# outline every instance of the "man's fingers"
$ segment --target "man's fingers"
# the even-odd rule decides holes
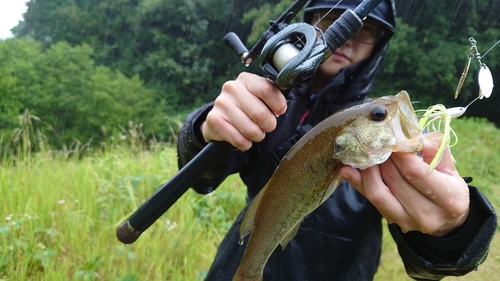
[[[392,192],[392,191],[384,182],[381,176],[380,166],[378,165],[361,171],[364,184],[365,195],[368,199],[386,219],[389,223],[397,223],[405,231],[414,230],[411,217],[398,199]]]
[[[410,192],[409,190],[417,191],[445,211],[451,216],[459,215],[468,209],[468,188],[466,184],[458,174],[453,163],[447,163],[448,166],[439,167],[430,171],[427,165],[416,155],[405,153],[396,153],[390,158],[395,165],[392,172],[385,163],[382,175],[390,187],[392,183],[398,183],[404,179],[410,184],[401,192],[401,197],[405,196],[405,192]],[[392,178],[396,168],[400,178]]]
[[[258,98],[262,100],[266,105],[272,113],[273,115],[278,116],[284,114],[287,108],[287,103],[285,98],[281,91],[276,87],[276,85],[266,78],[261,77],[257,75],[248,73],[242,73],[238,78],[245,82],[248,91]]]

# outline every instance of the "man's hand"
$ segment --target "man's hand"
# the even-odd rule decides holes
[[[227,82],[223,85],[221,93],[215,100],[213,109],[208,114],[206,120],[201,127],[201,131],[204,137],[205,141],[227,141],[237,148],[243,151],[247,150],[251,147],[253,142],[259,142],[263,140],[266,133],[273,131],[277,126],[276,116],[282,115],[286,110],[287,106],[285,98],[279,89],[271,82],[265,78],[249,73],[241,73],[236,80]]]
[[[421,153],[422,157],[409,153],[393,153],[386,162],[359,172],[351,167],[343,167],[339,173],[370,201],[389,222],[398,224],[404,232],[415,230],[437,237],[445,235],[464,223],[469,213],[469,188],[457,171],[449,147],[444,151],[441,161],[434,170],[429,171],[429,164],[435,155],[439,146],[442,134],[438,133],[424,134],[424,147]]]

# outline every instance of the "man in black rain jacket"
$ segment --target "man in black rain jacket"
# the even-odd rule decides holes
[[[390,230],[409,275],[418,280],[438,280],[445,276],[460,276],[476,269],[486,258],[489,244],[496,229],[497,219],[492,207],[485,197],[474,186],[467,186],[450,160],[442,173],[437,166],[436,174],[441,186],[445,183],[457,194],[457,200],[468,203],[457,209],[445,209],[442,213],[459,211],[447,224],[439,215],[442,206],[432,205],[433,213],[423,220],[408,210],[425,208],[426,204],[434,204],[426,192],[417,193],[421,201],[411,202],[417,206],[405,205],[404,195],[395,194],[396,204],[403,213],[388,213],[383,206],[393,201],[382,199],[376,195],[379,190],[410,187],[412,192],[423,187],[408,185],[408,181],[397,182],[407,176],[399,161],[417,161],[409,155],[394,155],[386,163],[361,171],[347,169],[341,172],[345,179],[329,199],[304,219],[297,234],[282,251],[279,246],[268,260],[264,272],[264,280],[301,280],[372,280],[380,262],[382,229],[382,215],[390,222]],[[218,99],[189,114],[180,134],[178,144],[179,167],[183,166],[191,159],[210,141],[228,141],[237,148],[210,170],[195,184],[194,189],[201,194],[211,193],[229,174],[238,173],[248,188],[249,202],[267,182],[283,156],[304,133],[331,114],[362,101],[372,90],[375,77],[395,28],[394,2],[384,0],[367,18],[365,30],[350,40],[321,65],[314,82],[308,87],[292,90],[290,94],[292,98],[286,101],[276,87],[264,78],[243,72],[235,81],[226,82]],[[206,280],[231,280],[246,248],[238,244],[240,224],[246,208],[240,214],[222,242]],[[353,9],[362,1],[344,0],[331,11],[338,1],[319,0],[308,2],[304,19],[310,23],[318,23],[318,28],[324,28],[346,9]],[[448,150],[442,160],[452,159]],[[388,185],[370,184],[383,181]],[[431,225],[435,218],[441,224]],[[365,48],[370,51],[363,57]]]

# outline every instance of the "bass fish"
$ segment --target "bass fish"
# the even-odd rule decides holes
[[[409,97],[404,90],[393,96],[387,96],[369,100],[334,114],[317,125],[301,138],[284,157],[268,182],[250,204],[240,226],[240,246],[244,243],[243,237],[250,235],[243,258],[232,281],[262,281],[264,267],[271,254],[280,243],[283,250],[287,244],[296,234],[303,218],[314,210],[330,196],[343,180],[338,174],[340,168],[347,165],[363,169],[382,163],[388,159],[392,152],[420,152],[423,147],[422,133]]]

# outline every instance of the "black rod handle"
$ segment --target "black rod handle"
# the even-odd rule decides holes
[[[347,10],[330,26],[329,26],[325,32],[325,38],[328,48],[323,60],[327,58],[357,33],[363,26],[363,21],[374,8],[382,2],[382,0],[365,0],[357,6],[354,10]]]
[[[118,240],[125,244],[130,244],[136,241],[141,234],[148,228],[164,213],[210,168],[219,160],[230,152],[232,145],[226,142],[211,142],[203,149],[187,164],[181,169],[166,183],[162,186],[133,213],[128,220],[122,223],[117,229],[116,233]]]

